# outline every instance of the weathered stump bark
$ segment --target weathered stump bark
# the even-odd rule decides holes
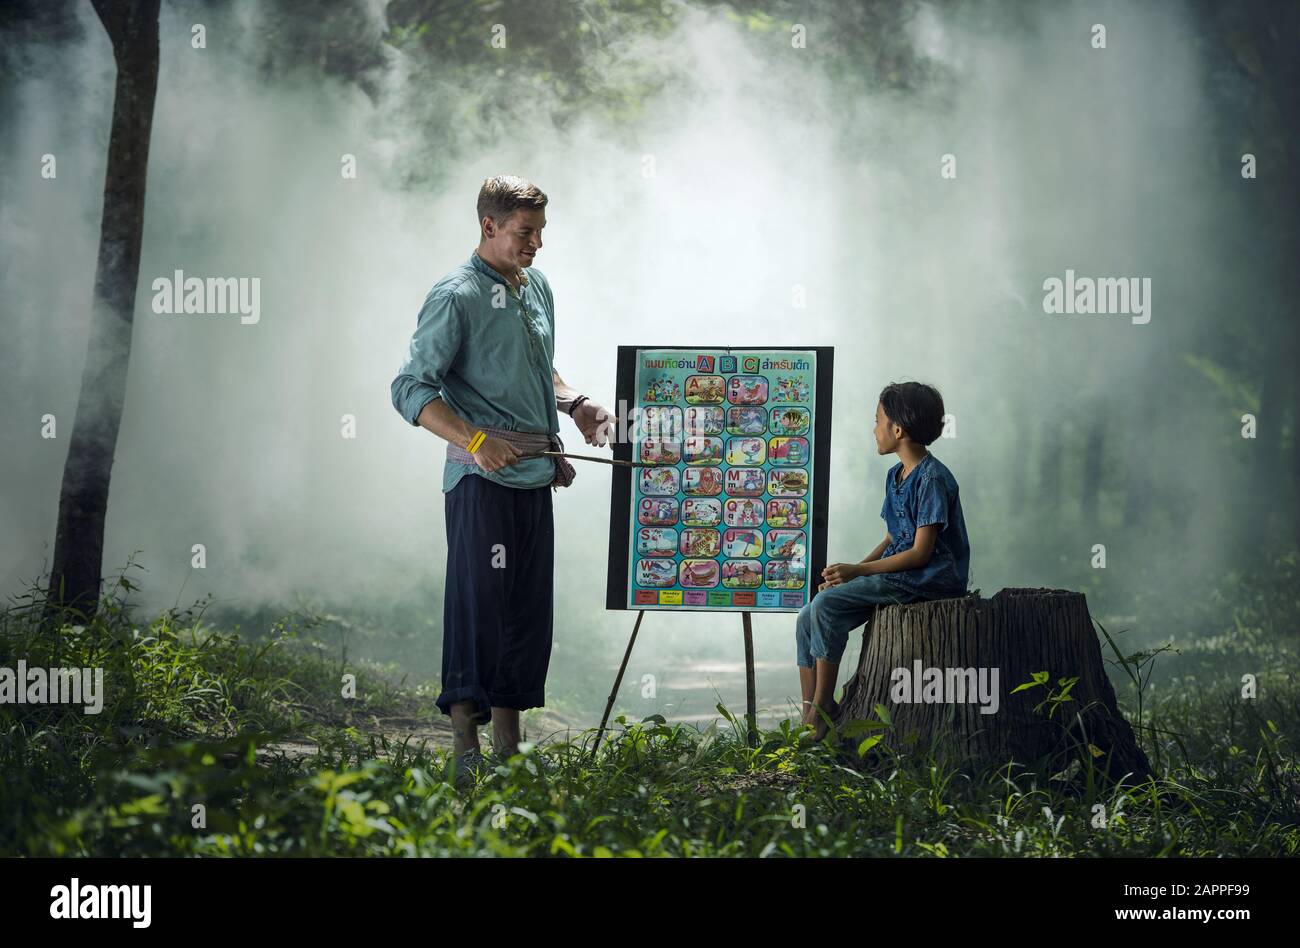
[[[1138,783],[1150,775],[1150,764],[1118,708],[1083,594],[1069,591],[1042,589],[1003,589],[991,599],[981,598],[978,590],[966,597],[879,608],[866,628],[858,669],[847,684],[834,724],[841,730],[854,719],[877,720],[876,704],[885,706],[893,726],[867,733],[884,735],[879,744],[900,752],[933,751],[942,759],[967,767],[1045,761],[1054,771],[1085,755],[1116,780],[1127,774]],[[1078,677],[1068,696],[1049,716],[1050,704],[1035,710],[1050,694],[1064,690],[1059,680]],[[1047,683],[1012,694],[1013,689],[1046,671]],[[982,680],[987,686],[982,694],[969,686]],[[903,691],[904,677],[912,687],[910,696]]]

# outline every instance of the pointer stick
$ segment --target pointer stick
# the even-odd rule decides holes
[[[608,459],[591,456],[552,451],[542,451],[535,454],[521,456],[523,457],[558,456],[614,465],[634,467],[653,467],[654,465],[643,462],[626,461],[614,459]]]

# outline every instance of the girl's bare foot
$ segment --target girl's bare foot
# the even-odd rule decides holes
[[[804,701],[802,705],[802,711],[800,721],[800,725],[808,725],[813,723],[814,719],[814,705],[809,701]]]
[[[813,726],[812,741],[819,741],[824,738],[828,730],[828,725],[821,712],[824,710],[826,717],[834,720],[839,710],[839,703],[832,699],[829,708],[823,709],[811,702],[806,705],[802,724]]]

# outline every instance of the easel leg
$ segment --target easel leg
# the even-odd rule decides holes
[[[744,637],[746,672],[746,699],[747,703],[746,718],[748,732],[747,739],[750,747],[757,747],[758,737],[756,718],[756,700],[754,656],[751,617],[749,612],[745,610],[742,614]]]
[[[593,750],[593,759],[599,749],[607,723],[619,690],[645,611],[639,610],[632,634],[629,641],[604,711]]]

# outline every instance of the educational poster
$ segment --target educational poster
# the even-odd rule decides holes
[[[818,349],[698,349],[634,349],[628,417],[628,456],[645,466],[632,467],[627,486],[624,608],[705,611],[796,611],[808,602],[817,464]]]

